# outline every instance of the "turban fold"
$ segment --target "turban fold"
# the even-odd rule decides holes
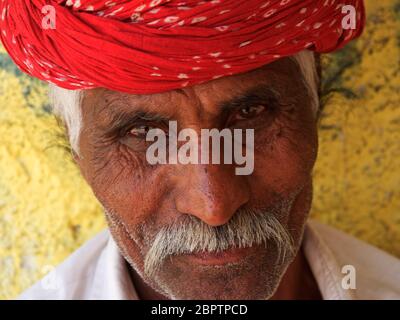
[[[306,49],[321,53],[331,52],[342,47],[348,42],[361,34],[365,23],[365,12],[362,0],[207,0],[67,0],[0,0],[0,14],[1,38],[5,48],[21,70],[35,77],[67,89],[86,89],[98,87],[135,94],[146,94],[166,91],[200,83],[224,76],[246,72],[283,57],[293,55]],[[343,28],[343,21],[347,15],[341,10],[346,4],[355,8],[355,28]]]

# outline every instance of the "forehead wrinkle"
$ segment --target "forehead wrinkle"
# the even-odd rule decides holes
[[[101,107],[98,112],[100,114],[105,113],[109,116],[114,114],[114,112],[119,110],[120,109],[125,109],[124,106],[126,106],[130,104],[128,101],[126,94],[115,92],[107,91],[109,92],[105,92],[101,99],[105,102],[101,104]]]
[[[203,94],[203,92],[208,92],[212,90],[216,91],[214,97],[220,95],[222,99],[226,101],[245,94],[257,87],[268,86],[270,90],[276,86],[273,82],[279,77],[285,80],[292,76],[284,68],[280,68],[279,65],[283,63],[287,63],[290,69],[294,68],[301,73],[295,59],[291,57],[287,57],[280,60],[260,67],[260,68],[249,71],[245,73],[229,76],[214,80],[194,86],[196,93],[199,92],[198,96]],[[226,81],[232,82],[235,85],[229,86],[223,86]],[[222,92],[218,85],[222,83],[223,90]],[[232,96],[224,99],[223,96],[229,94]],[[252,83],[249,85],[246,83]]]

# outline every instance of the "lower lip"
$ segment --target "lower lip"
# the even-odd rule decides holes
[[[245,258],[250,252],[252,248],[233,248],[221,252],[215,253],[210,253],[206,252],[196,253],[188,255],[188,257],[196,262],[196,263],[206,265],[222,265],[230,263],[236,263]]]

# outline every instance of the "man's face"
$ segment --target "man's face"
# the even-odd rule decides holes
[[[311,173],[317,153],[316,117],[299,67],[293,59],[286,58],[245,74],[222,78],[195,86],[153,95],[130,95],[97,88],[86,92],[83,102],[83,126],[80,142],[80,155],[77,160],[82,172],[106,211],[111,232],[126,259],[145,282],[155,290],[170,298],[187,299],[265,299],[272,295],[287,267],[293,259],[300,244],[304,226],[310,207],[312,195]],[[152,128],[168,130],[168,120],[177,120],[178,129],[191,128],[197,132],[207,128],[254,129],[254,171],[250,176],[235,175],[235,164],[178,164],[150,165],[146,160],[146,149],[152,143],[146,142],[145,133]]]

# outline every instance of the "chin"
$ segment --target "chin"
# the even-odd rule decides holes
[[[209,265],[205,263],[199,264],[186,256],[173,257],[164,263],[163,267],[160,270],[151,280],[146,279],[148,284],[165,296],[171,299],[184,300],[264,300],[272,297],[279,285],[280,281],[288,266],[293,259],[293,256],[288,256],[282,261],[275,252],[269,252],[264,249],[259,248],[254,250],[241,260],[218,265],[214,263]]]

